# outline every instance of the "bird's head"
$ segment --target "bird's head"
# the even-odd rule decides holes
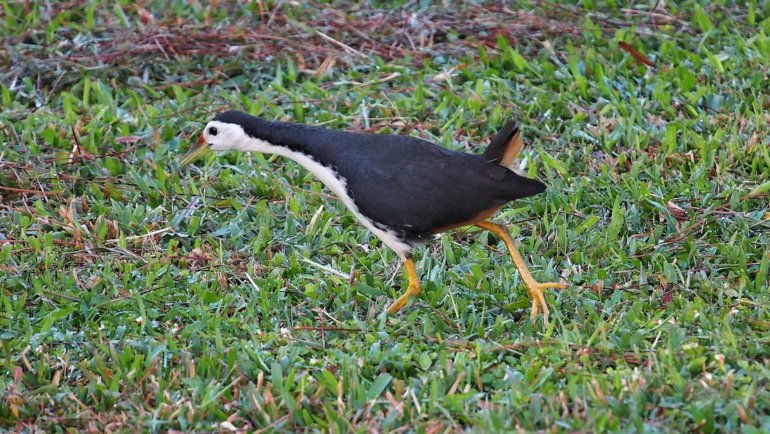
[[[233,120],[227,121],[222,119],[223,115],[234,112],[226,112],[219,115],[209,122],[208,122],[199,138],[197,145],[190,149],[180,160],[180,166],[183,167],[188,165],[211,151],[252,151],[250,144],[253,138],[248,135],[241,124]]]
[[[229,123],[216,120],[212,120],[207,124],[198,142],[204,144],[212,151],[221,151],[242,150],[243,145],[249,138],[241,125],[233,123]]]

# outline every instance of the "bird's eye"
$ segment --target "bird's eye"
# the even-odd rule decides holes
[[[216,127],[210,127],[209,130],[209,134],[213,136],[216,136],[218,133],[218,131]]]

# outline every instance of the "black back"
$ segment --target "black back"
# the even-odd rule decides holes
[[[512,200],[537,194],[546,188],[540,181],[520,176],[504,167],[486,161],[482,156],[452,151],[421,139],[405,136],[353,133],[281,122],[267,121],[240,112],[230,111],[218,115],[215,120],[240,124],[249,135],[309,155],[322,164],[333,169],[346,180],[348,191],[360,212],[378,224],[395,231],[408,240],[419,240],[433,233],[438,229],[467,222],[485,211],[499,207]]]

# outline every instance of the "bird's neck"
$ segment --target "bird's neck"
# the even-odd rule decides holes
[[[321,181],[346,205],[353,210],[357,210],[350,197],[344,181],[337,172],[337,159],[340,155],[335,155],[333,147],[351,136],[347,133],[280,122],[269,122],[257,118],[248,128],[244,128],[250,137],[241,145],[241,150],[249,152],[257,152],[280,155],[296,162],[312,173]]]
[[[323,147],[324,143],[328,141],[329,131],[304,125],[284,122],[272,121],[252,117],[247,124],[242,125],[249,138],[242,147],[243,151],[270,153],[291,157],[292,152],[313,156],[317,153],[319,147]]]
[[[298,162],[307,168],[305,156],[325,167],[333,167],[337,165],[337,159],[341,157],[339,150],[340,146],[346,148],[353,145],[354,134],[346,132],[284,122],[270,121],[253,117],[243,127],[249,138],[242,145],[240,150],[251,152],[258,152],[281,155]]]

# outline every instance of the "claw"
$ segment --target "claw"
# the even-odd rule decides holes
[[[549,323],[549,314],[550,312],[544,296],[544,289],[552,288],[555,289],[563,289],[567,288],[567,284],[554,282],[540,283],[533,280],[531,281],[524,281],[531,296],[533,298],[532,305],[531,320],[534,321],[539,312],[539,310],[542,306],[544,321],[544,325],[547,327]]]

